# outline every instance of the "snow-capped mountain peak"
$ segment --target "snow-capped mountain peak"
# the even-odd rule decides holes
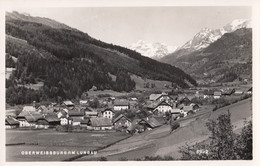
[[[222,28],[213,30],[209,28],[202,28],[200,32],[196,34],[193,38],[182,46],[181,49],[187,49],[198,50],[204,48],[205,48],[217,40],[223,35],[226,33],[229,33],[241,28],[251,28],[251,22],[250,20],[242,19],[238,19],[234,20],[230,23],[226,25]]]
[[[158,60],[159,59],[169,54],[174,52],[179,47],[175,46],[169,46],[163,43],[155,42],[157,43],[150,43],[146,41],[140,40],[136,41],[138,42],[132,44],[129,48],[137,52],[138,52],[144,56],[150,57],[150,58]]]

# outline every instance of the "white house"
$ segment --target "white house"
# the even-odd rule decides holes
[[[113,110],[111,109],[106,109],[102,111],[102,117],[112,119],[113,118],[115,114]]]
[[[171,112],[172,108],[172,106],[165,101],[160,102],[154,109],[153,112],[159,111],[158,112],[158,113],[162,113],[165,114],[167,112]]]

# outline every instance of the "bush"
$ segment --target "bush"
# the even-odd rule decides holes
[[[180,126],[179,122],[174,121],[170,124],[171,126],[171,131],[175,130],[180,127]]]
[[[233,127],[230,118],[231,114],[228,110],[228,114],[223,114],[218,117],[215,121],[210,120],[206,125],[211,133],[210,139],[210,143],[198,143],[192,146],[188,146],[180,148],[180,152],[182,155],[181,159],[186,160],[232,160],[243,159],[247,160],[252,159],[252,123],[251,121],[243,127],[241,134],[237,135],[233,132]]]

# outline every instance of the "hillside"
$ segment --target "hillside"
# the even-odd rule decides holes
[[[227,82],[232,81],[238,78],[243,75],[247,75],[250,79],[252,76],[252,29],[248,28],[243,28],[235,31],[231,33],[224,34],[221,38],[214,42],[204,49],[192,51],[184,55],[184,54],[178,58],[174,58],[172,64],[182,69],[191,75],[198,80],[202,80],[208,82]],[[174,53],[178,54],[178,51]]]
[[[87,34],[46,18],[42,18],[27,16],[15,12],[6,14],[6,56],[18,58],[15,66],[16,70],[13,74],[12,79],[8,84],[7,102],[22,103],[26,101],[17,101],[17,99],[8,100],[16,97],[16,93],[27,90],[17,90],[16,84],[34,83],[40,81],[44,81],[44,86],[40,95],[35,92],[38,96],[37,100],[41,100],[41,97],[48,98],[54,98],[58,101],[58,98],[72,98],[79,97],[84,92],[95,86],[100,90],[107,89],[112,89],[116,91],[132,91],[135,87],[135,82],[130,78],[130,74],[134,74],[143,78],[172,82],[181,87],[189,87],[189,85],[196,85],[196,81],[187,74],[181,70],[168,64],[158,62],[149,58],[143,56],[136,52],[126,48],[102,42],[91,37]],[[116,81],[112,80],[108,73],[110,73],[116,76]]]

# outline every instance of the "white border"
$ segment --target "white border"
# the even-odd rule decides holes
[[[0,109],[2,113],[0,117],[1,136],[0,143],[0,165],[21,165],[33,166],[36,164],[44,165],[49,164],[62,165],[73,165],[77,164],[82,165],[119,165],[124,164],[137,165],[137,164],[148,165],[176,165],[234,165],[238,166],[243,165],[260,165],[260,161],[258,158],[257,153],[259,156],[259,132],[260,128],[259,124],[260,116],[260,108],[258,100],[260,88],[256,85],[260,85],[259,65],[260,59],[259,54],[260,50],[259,45],[259,22],[260,18],[259,11],[259,0],[73,0],[10,0],[0,0],[0,56],[0,75],[1,79],[0,98],[1,102]],[[5,23],[5,10],[14,7],[63,7],[120,7],[163,6],[252,6],[253,42],[253,116],[253,126],[254,130],[253,135],[254,140],[253,149],[254,159],[251,161],[170,161],[166,162],[166,161],[141,162],[130,161],[122,163],[123,162],[65,162],[67,163],[61,162],[5,162],[5,151],[1,149],[5,149],[5,132],[4,121],[5,99],[5,50],[5,29],[4,31]]]

